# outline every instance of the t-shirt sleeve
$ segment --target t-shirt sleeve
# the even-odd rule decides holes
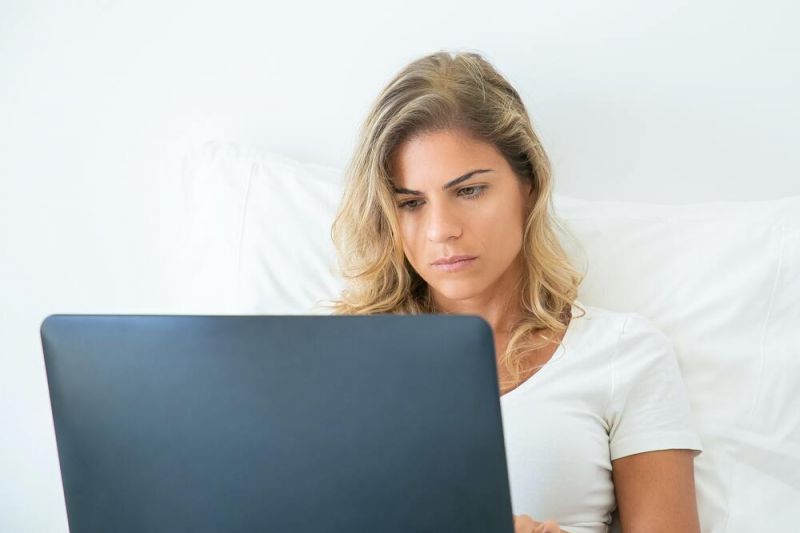
[[[681,374],[674,345],[671,339],[646,318],[637,313],[629,313],[622,328],[615,352],[610,363],[611,371],[611,391],[606,416],[609,432],[610,460],[647,451],[670,449],[691,449],[696,451],[695,456],[703,451],[702,443],[696,429],[686,387]]]

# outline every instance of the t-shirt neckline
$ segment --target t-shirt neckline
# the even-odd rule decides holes
[[[574,329],[576,305],[580,303],[576,299],[571,308],[571,316],[570,321],[558,347],[548,361],[537,371],[531,376],[520,384],[515,388],[500,396],[501,400],[506,399],[510,396],[513,396],[524,389],[530,388],[532,385],[543,372],[553,365],[554,362],[562,357],[571,334]]]

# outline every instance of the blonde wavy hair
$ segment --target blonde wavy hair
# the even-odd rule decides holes
[[[519,178],[531,182],[535,191],[535,201],[524,225],[523,242],[523,274],[517,285],[522,318],[513,323],[505,353],[499,355],[498,364],[504,364],[515,385],[530,370],[543,366],[524,368],[525,354],[552,341],[539,331],[565,332],[583,275],[572,266],[554,231],[556,225],[564,229],[553,215],[550,162],[533,128],[525,107],[518,93],[498,71],[478,53],[440,51],[416,59],[403,68],[379,94],[361,127],[356,149],[345,171],[345,190],[331,229],[331,237],[337,252],[338,265],[347,287],[337,300],[328,300],[333,314],[410,314],[437,313],[428,285],[406,259],[400,235],[390,169],[391,155],[400,144],[418,134],[446,129],[456,129],[497,147]],[[545,340],[537,343],[534,336]]]

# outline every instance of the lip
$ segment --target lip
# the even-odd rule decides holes
[[[456,255],[437,259],[431,264],[436,265],[453,263],[464,260],[470,259],[474,259],[476,256],[462,255]]]
[[[439,270],[447,272],[453,272],[462,270],[469,267],[478,257],[462,256],[464,258],[460,260],[450,258],[448,262],[433,263],[433,267]]]

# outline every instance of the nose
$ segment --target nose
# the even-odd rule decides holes
[[[459,218],[456,212],[444,202],[438,202],[435,204],[430,202],[430,207],[428,211],[427,230],[427,237],[430,242],[445,242],[450,239],[460,237],[462,230],[462,226]]]

